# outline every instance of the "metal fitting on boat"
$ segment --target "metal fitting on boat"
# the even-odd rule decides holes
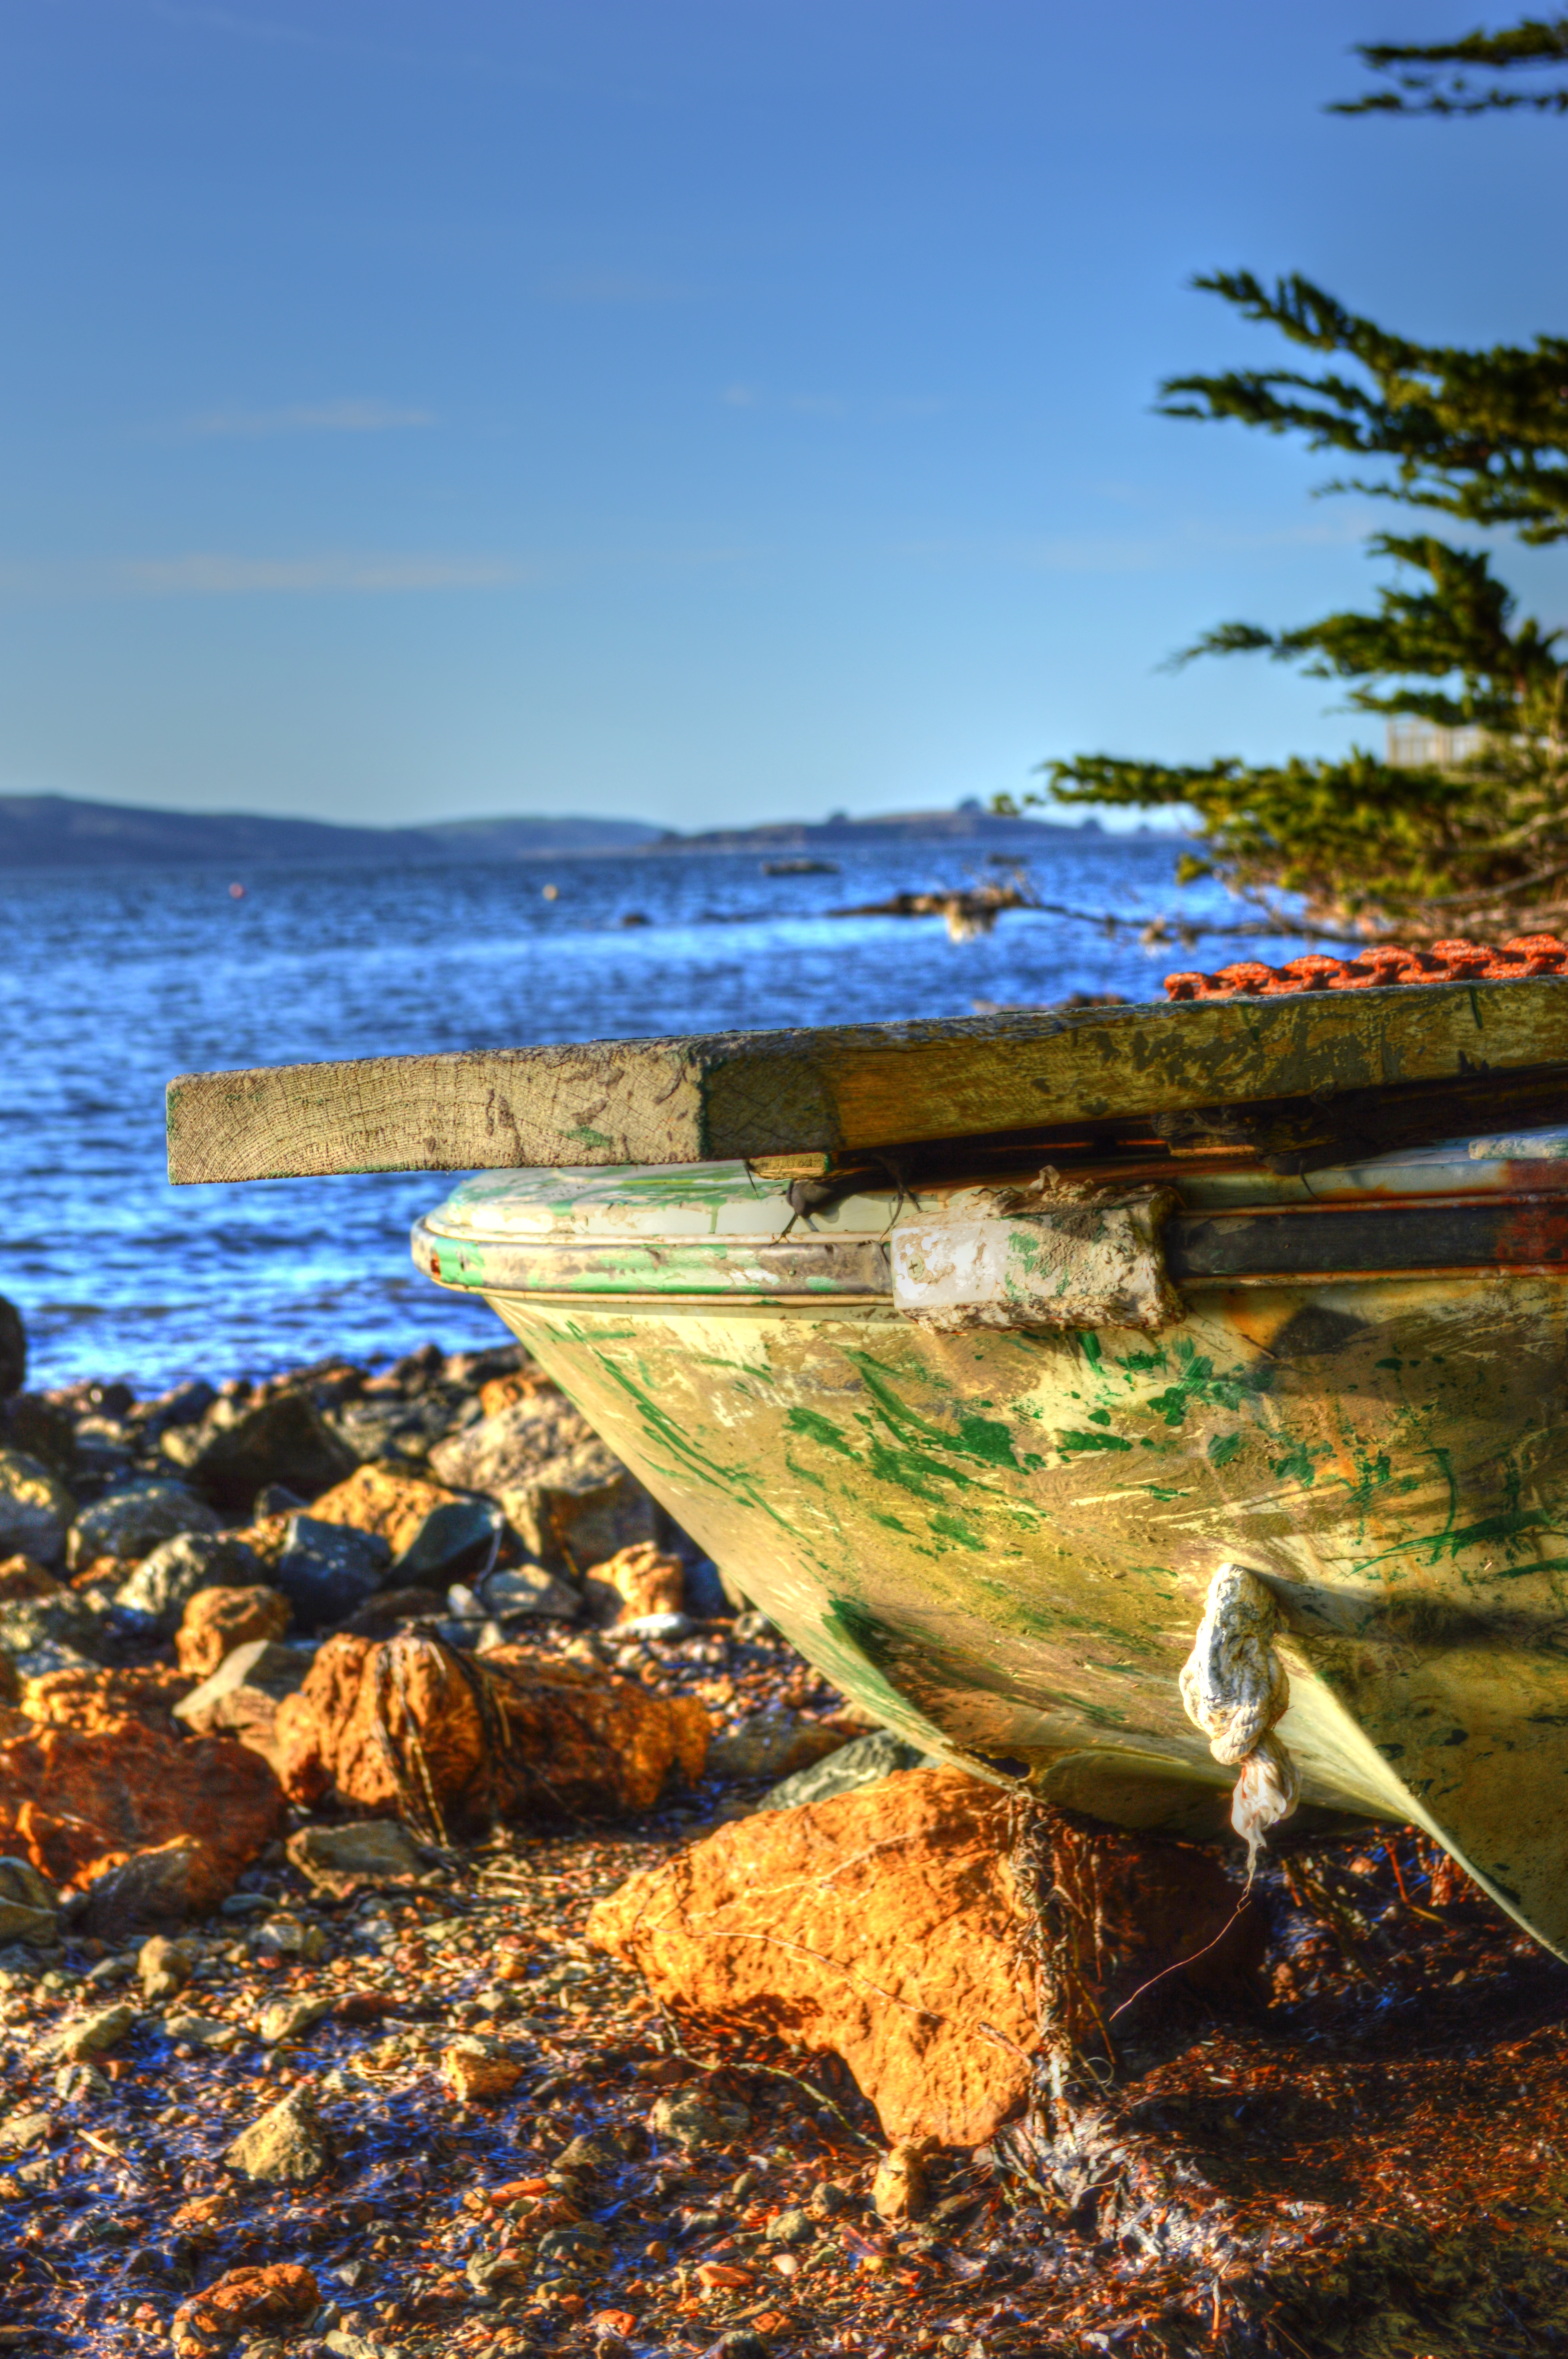
[[[1271,1643],[1278,1617],[1273,1595],[1258,1575],[1241,1566],[1224,1565],[1213,1579],[1193,1650],[1180,1674],[1180,1691],[1188,1718],[1208,1737],[1215,1759],[1239,1767],[1232,1805],[1232,1823],[1248,1844],[1250,1876],[1267,1829],[1294,1810],[1300,1792],[1299,1773],[1284,1744],[1271,1733],[1289,1705],[1290,1687],[1285,1666]]]

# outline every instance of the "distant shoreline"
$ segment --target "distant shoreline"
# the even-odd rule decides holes
[[[970,842],[1001,850],[1105,832],[1092,818],[1076,826],[1053,821],[998,816],[971,802],[954,810],[904,812],[855,819],[840,814],[821,821],[787,821],[684,834],[630,820],[516,817],[440,822],[416,828],[371,828],[262,814],[191,813],[54,796],[0,796],[0,871],[209,864],[235,867],[275,862],[333,864],[443,865],[475,860],[531,861],[581,857],[671,856],[696,853],[812,853],[876,849],[899,842]]]

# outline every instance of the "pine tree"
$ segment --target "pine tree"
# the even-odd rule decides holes
[[[1454,41],[1425,45],[1359,44],[1357,52],[1372,71],[1389,75],[1397,85],[1334,105],[1327,111],[1346,114],[1378,112],[1405,114],[1467,114],[1527,108],[1537,112],[1568,112],[1568,82],[1545,88],[1476,87],[1465,70],[1480,67],[1515,74],[1535,67],[1568,65],[1568,16],[1547,21],[1530,19],[1494,34],[1478,31]],[[1461,70],[1444,80],[1436,70],[1445,65]]]
[[[1484,554],[1425,535],[1377,534],[1368,551],[1405,571],[1379,591],[1376,612],[1343,612],[1291,630],[1223,623],[1174,658],[1260,652],[1346,683],[1350,708],[1449,734],[1429,740],[1427,759],[1392,761],[1358,747],[1344,759],[1170,766],[1096,754],[1043,765],[1049,794],[1023,799],[1140,808],[1184,806],[1196,811],[1203,847],[1179,863],[1179,881],[1213,875],[1259,908],[1264,924],[1295,929],[1278,895],[1301,896],[1311,928],[1420,940],[1462,932],[1512,933],[1568,923],[1568,662],[1535,620],[1515,621],[1513,598]],[[1419,344],[1355,314],[1298,275],[1268,289],[1249,273],[1232,271],[1195,282],[1303,347],[1357,366],[1180,375],[1160,387],[1164,415],[1246,423],[1386,464],[1381,474],[1331,483],[1515,534],[1537,546],[1568,538],[1568,338],[1477,351]],[[1523,104],[1568,111],[1568,91],[1476,91],[1460,76],[1439,86],[1440,67],[1512,69],[1568,60],[1568,18],[1425,47],[1363,45],[1362,59],[1400,85],[1333,111],[1451,114]]]

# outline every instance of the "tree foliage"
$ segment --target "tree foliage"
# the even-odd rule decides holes
[[[1390,78],[1394,86],[1370,92],[1355,100],[1336,103],[1328,111],[1344,114],[1372,113],[1428,115],[1469,114],[1521,109],[1555,113],[1568,112],[1568,83],[1559,82],[1546,88],[1478,84],[1470,77],[1476,68],[1510,74],[1568,64],[1568,16],[1550,20],[1527,19],[1494,34],[1479,30],[1452,41],[1413,45],[1383,43],[1357,44],[1357,53],[1368,68]],[[1444,75],[1443,67],[1459,70]]]
[[[1357,490],[1444,512],[1479,527],[1510,526],[1528,543],[1548,543],[1568,536],[1568,337],[1540,336],[1531,347],[1500,346],[1480,351],[1422,344],[1359,317],[1298,274],[1279,280],[1271,290],[1248,270],[1199,276],[1193,284],[1221,296],[1251,321],[1275,327],[1292,342],[1357,364],[1364,376],[1333,369],[1316,375],[1285,368],[1175,376],[1161,385],[1160,412],[1182,419],[1231,419],[1278,433],[1301,432],[1311,447],[1394,462],[1393,479],[1354,477],[1325,486],[1331,491]]]
[[[1178,879],[1217,875],[1283,931],[1300,922],[1278,897],[1300,896],[1312,925],[1412,940],[1568,925],[1568,668],[1554,633],[1518,615],[1487,554],[1427,535],[1375,535],[1368,552],[1403,570],[1379,590],[1374,611],[1343,611],[1287,630],[1240,621],[1216,625],[1173,659],[1257,652],[1345,684],[1349,707],[1436,732],[1414,763],[1356,748],[1346,758],[1248,765],[1234,756],[1179,766],[1096,753],[1044,764],[1048,792],[1025,800],[1195,812],[1201,843],[1179,864]],[[1249,271],[1217,272],[1195,282],[1296,343],[1338,363],[1314,375],[1289,367],[1178,376],[1162,383],[1159,408],[1173,418],[1238,421],[1391,466],[1324,487],[1370,492],[1541,545],[1568,538],[1568,337],[1479,351],[1418,343],[1354,313],[1299,275],[1267,288]],[[1398,74],[1398,87],[1336,111],[1454,114],[1526,103],[1568,110],[1568,86],[1560,93],[1475,91],[1463,73],[1568,61],[1568,17],[1434,45],[1366,44],[1359,52],[1373,71]]]

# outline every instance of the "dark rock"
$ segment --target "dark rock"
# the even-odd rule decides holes
[[[69,1483],[73,1467],[75,1446],[75,1423],[67,1408],[37,1393],[20,1392],[0,1403],[0,1443],[41,1461]]]
[[[198,1423],[217,1401],[218,1395],[214,1387],[203,1379],[191,1379],[149,1403],[144,1421],[144,1432],[149,1440],[157,1440],[164,1431]]]
[[[147,1616],[159,1636],[171,1637],[178,1630],[187,1603],[202,1589],[219,1587],[239,1589],[256,1585],[264,1577],[262,1563],[248,1545],[232,1536],[197,1529],[184,1531],[151,1549],[115,1594],[118,1608]],[[88,1514],[94,1515],[114,1503],[107,1501]],[[160,1484],[159,1490],[175,1491],[180,1486]],[[194,1503],[205,1516],[209,1513],[199,1501]]]
[[[284,1484],[308,1501],[351,1475],[358,1462],[354,1453],[329,1426],[303,1391],[287,1391],[252,1406],[221,1397],[197,1427],[180,1427],[163,1433],[162,1451],[187,1473],[193,1485],[217,1507],[248,1511],[258,1492],[270,1484]]]
[[[23,1554],[48,1567],[58,1562],[66,1546],[66,1534],[76,1511],[75,1501],[48,1465],[19,1450],[0,1448],[0,1560]]]
[[[162,1844],[136,1852],[86,1886],[86,1906],[81,1919],[81,1931],[118,1947],[133,1936],[180,1926],[192,1918],[209,1915],[222,1900],[231,1880],[207,1845],[190,1837],[176,1837]]]
[[[148,1560],[163,1544],[182,1536],[208,1536],[218,1530],[218,1518],[205,1502],[184,1485],[172,1482],[149,1482],[114,1492],[80,1514],[71,1527],[67,1547],[69,1568],[74,1572],[104,1557],[135,1560]],[[200,1585],[214,1585],[222,1576],[212,1575],[208,1583],[195,1582],[186,1595]],[[254,1561],[248,1579],[255,1578]]]
[[[74,1591],[63,1586],[48,1596],[15,1598],[0,1603],[0,1646],[24,1676],[36,1677],[48,1670],[93,1661],[109,1632],[104,1623]]]
[[[469,1498],[437,1506],[425,1518],[395,1561],[392,1571],[401,1583],[410,1585],[448,1582],[464,1573],[481,1571],[493,1560],[505,1528],[505,1517],[500,1506],[490,1500]]]
[[[285,1548],[276,1568],[276,1584],[288,1599],[302,1627],[314,1630],[343,1622],[383,1587],[391,1560],[391,1549],[384,1538],[354,1527],[296,1513],[287,1523]]]
[[[758,1807],[763,1810],[788,1810],[857,1789],[904,1769],[939,1766],[936,1759],[887,1730],[877,1730],[847,1745],[827,1757],[784,1778],[762,1798]]]
[[[470,1395],[457,1386],[433,1386],[412,1397],[396,1395],[362,1397],[345,1404],[330,1419],[331,1425],[360,1460],[409,1458],[423,1461],[431,1447],[449,1435],[465,1414],[471,1418],[478,1412]]]
[[[728,1617],[734,1610],[727,1594],[717,1565],[705,1557],[685,1564],[685,1609],[695,1618],[707,1620]]]
[[[27,1342],[25,1327],[20,1313],[8,1299],[0,1296],[0,1397],[7,1397],[20,1391],[25,1381],[27,1364]]]
[[[258,1522],[275,1516],[286,1516],[306,1508],[310,1503],[286,1484],[276,1483],[266,1484],[257,1494],[253,1506],[253,1520]]]
[[[376,1640],[392,1636],[405,1621],[438,1619],[448,1613],[446,1593],[432,1587],[396,1588],[384,1589],[361,1606],[341,1625],[346,1633]]]

